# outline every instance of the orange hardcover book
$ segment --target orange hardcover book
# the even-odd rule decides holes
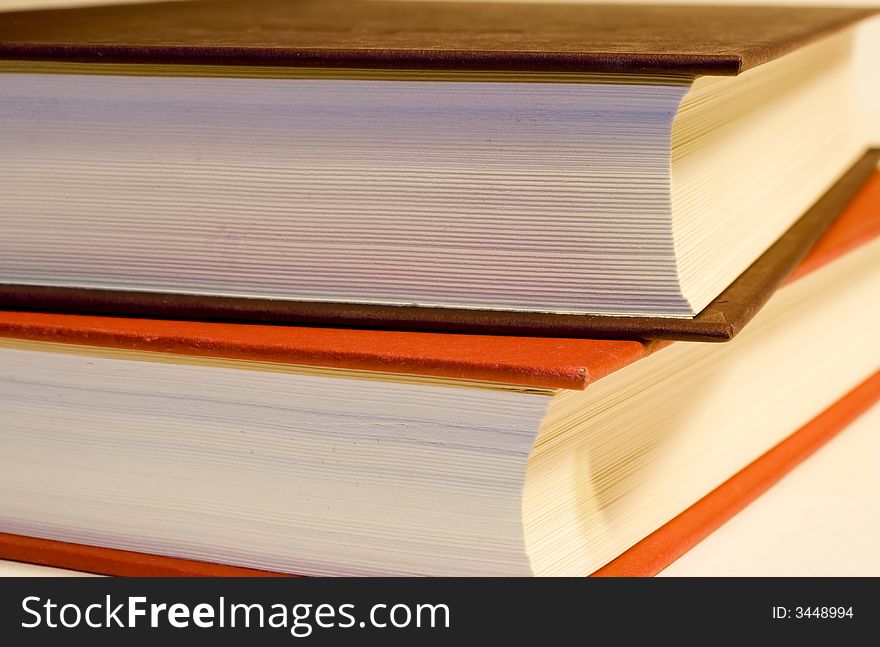
[[[2,503],[0,514],[0,557],[102,573],[126,575],[389,574],[547,574],[651,575],[670,563],[771,485],[880,397],[869,296],[877,293],[880,222],[880,172],[875,172],[777,295],[739,339],[725,345],[460,335],[168,321],[16,312],[0,312],[5,373],[0,413],[22,424],[4,439],[5,480],[23,479],[36,489],[31,499]],[[303,454],[295,465],[304,472],[336,460],[358,470],[359,451],[369,452],[413,503],[408,509],[374,504],[383,484],[371,483],[365,473],[340,485],[339,498],[322,502],[336,518],[356,520],[358,544],[307,546],[304,516],[292,530],[278,511],[324,519],[308,497],[285,493],[285,507],[240,508],[234,488],[214,496],[199,479],[219,473],[247,488],[249,482],[269,504],[292,459],[266,437],[254,405],[282,390],[312,389],[306,392],[309,415],[296,420],[306,426],[328,397],[334,408],[351,401],[355,440],[316,450],[290,426],[282,430]],[[98,470],[110,470],[120,491],[132,495],[160,474],[179,484],[146,502],[103,496],[93,507],[86,490],[68,500],[84,519],[57,524],[50,513],[62,482],[66,488]],[[139,371],[158,371],[156,379],[195,390],[177,420],[155,408],[100,429],[132,397],[143,403],[172,402],[163,382],[145,397],[117,386],[140,378]],[[595,550],[572,561],[552,539],[572,530],[545,525],[547,506],[581,516]],[[206,534],[179,540],[181,529],[202,524],[210,530],[238,521],[286,536],[278,547],[267,533],[244,545],[238,537],[214,551]],[[523,453],[510,458],[496,442],[501,431],[528,422],[533,415],[541,430],[517,440]],[[247,399],[240,419],[200,387],[222,389],[234,378],[233,389]],[[458,415],[463,416],[408,445],[405,427],[435,416]],[[567,499],[551,500],[549,474],[584,475]],[[79,448],[56,429],[71,409],[87,421]],[[408,536],[401,551],[387,531],[424,522],[433,534]],[[362,396],[377,384],[394,395],[372,422],[374,402]],[[64,450],[55,470],[39,469],[45,451],[56,446]],[[79,378],[96,374],[95,399],[81,401]],[[165,450],[188,461],[180,473],[157,462]],[[214,438],[231,452],[193,451],[197,439]],[[158,522],[148,533],[139,524],[147,509]],[[391,406],[407,407],[407,418],[388,418]],[[283,415],[265,423],[281,425],[290,411],[273,401]],[[209,435],[185,435],[210,421]],[[342,521],[326,536],[346,537]],[[104,520],[98,507],[112,509],[117,518]],[[344,507],[351,496],[368,511]],[[697,461],[716,468],[690,473]],[[379,488],[361,501],[359,489]],[[148,481],[136,474],[145,460]],[[192,478],[189,493],[178,485]],[[520,513],[522,526],[508,525]]]
[[[880,373],[877,373],[798,431],[682,513],[637,544],[592,574],[596,577],[647,577],[655,575],[677,559],[768,489],[880,399]],[[290,575],[265,571],[72,543],[0,533],[0,558],[97,574],[136,577],[266,577]]]

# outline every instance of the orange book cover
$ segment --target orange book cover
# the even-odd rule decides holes
[[[665,343],[630,340],[586,340],[336,329],[218,323],[185,322],[0,311],[0,337],[231,358],[481,380],[550,388],[584,389],[593,381],[644,357]],[[880,398],[880,375],[874,375],[829,409],[697,503],[599,571],[597,575],[653,575],[735,514]],[[0,534],[0,558],[44,564],[98,573],[125,575],[264,575],[262,571]],[[875,173],[788,280],[795,280],[880,234],[880,171]]]

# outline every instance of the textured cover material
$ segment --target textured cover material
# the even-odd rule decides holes
[[[0,337],[170,353],[408,374],[505,383],[530,387],[584,389],[588,384],[643,357],[668,342],[649,342],[633,340],[597,340],[340,329],[210,322],[179,321],[8,311],[0,311]],[[802,276],[880,234],[880,171],[875,170],[866,183],[804,260],[795,275]]]
[[[583,389],[591,382],[647,355],[653,346],[639,341],[586,340],[313,328],[209,322],[189,322],[5,311],[0,311],[0,337],[147,351],[314,366],[505,383],[529,387]]]
[[[880,235],[880,169],[875,170],[838,218],[785,281],[789,283],[815,270],[868,240]]]
[[[595,572],[592,576],[653,576],[674,561],[755,499],[880,399],[880,373],[877,373],[799,430],[681,514],[604,567]],[[155,576],[270,576],[279,574],[189,560],[148,555],[134,552],[0,533],[0,559],[5,559],[109,575],[150,577]]]
[[[664,73],[732,75],[782,55],[820,37],[843,28],[873,13],[873,9],[776,7],[700,7],[498,3],[397,2],[342,0],[212,0],[203,2],[167,3],[0,14],[0,58],[48,61],[248,65],[273,66],[572,72]]]
[[[445,331],[554,337],[543,342],[527,339],[492,339],[488,336],[452,335],[440,338],[366,331],[239,327],[203,324],[118,322],[92,318],[72,319],[18,315],[16,324],[8,312],[0,317],[0,334],[22,334],[23,327],[58,330],[58,335],[68,341],[201,354],[224,348],[236,357],[338,366],[419,373],[443,370],[443,376],[509,381],[515,372],[517,383],[570,388],[613,370],[618,357],[637,358],[637,341],[602,343],[598,339],[671,339],[713,341],[728,341],[743,328],[802,259],[876,169],[880,150],[867,152],[796,224],[695,318],[613,317],[329,304],[172,295],[0,284],[0,307],[22,311],[38,310],[103,315],[164,316],[178,320],[208,319],[297,322],[310,325],[348,325],[363,329],[395,327]],[[870,193],[853,207],[859,222],[847,221],[855,239],[876,230],[869,202],[877,197]],[[561,366],[556,362],[586,357],[613,357],[595,365]],[[136,341],[143,331],[152,341]],[[92,342],[75,340],[88,333]],[[564,341],[565,337],[591,339]]]
[[[260,570],[148,554],[23,536],[0,532],[0,559],[16,561],[68,569],[97,574],[133,577],[278,577],[284,575]]]
[[[611,562],[595,572],[593,576],[615,577],[620,576],[654,576],[681,556],[748,505],[880,399],[880,373],[879,371],[827,410],[692,506]]]

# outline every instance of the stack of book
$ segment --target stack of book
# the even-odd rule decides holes
[[[850,53],[853,31],[870,10],[444,3],[338,0],[210,0],[0,14],[0,120],[5,153],[0,165],[0,557],[116,574],[493,575],[655,574],[738,511],[880,397],[880,347],[875,343],[880,289],[880,158],[857,126]]]

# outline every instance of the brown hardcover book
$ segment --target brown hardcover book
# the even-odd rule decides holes
[[[659,7],[400,2],[235,0],[167,3],[1,14],[0,22],[1,119],[11,134],[0,170],[0,223],[15,234],[0,240],[0,305],[20,309],[447,331],[560,336],[728,340],[738,332],[812,243],[871,167],[851,113],[848,57],[853,25],[872,10],[832,8]]]

